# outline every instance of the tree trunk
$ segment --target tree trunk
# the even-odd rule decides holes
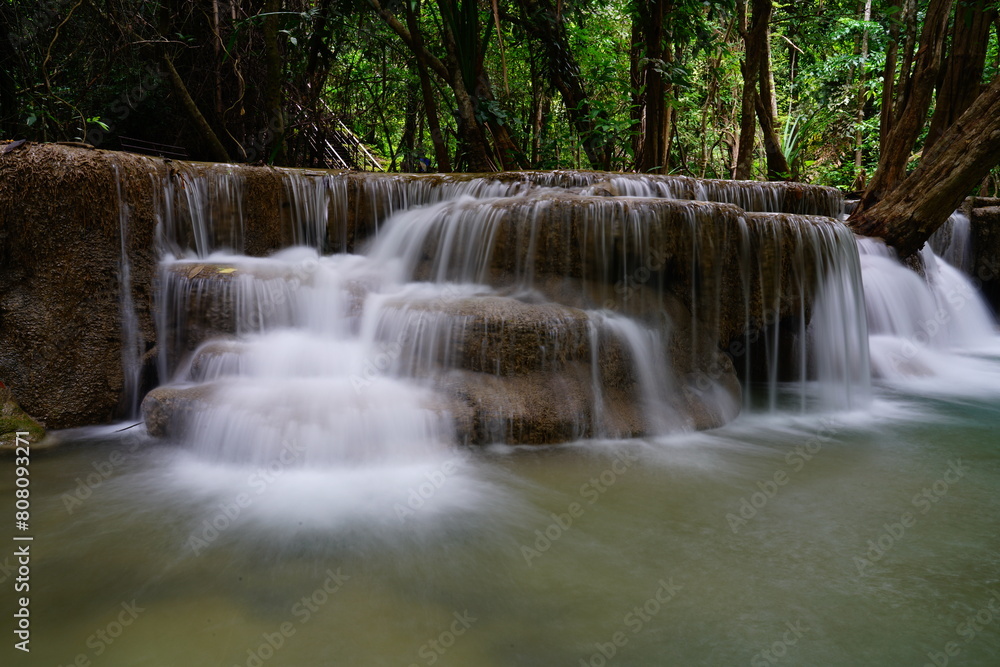
[[[406,87],[404,117],[404,125],[397,151],[393,154],[389,171],[395,171],[397,153],[401,154],[401,161],[400,170],[404,172],[414,172],[418,170],[417,166],[418,158],[416,151],[417,133],[417,119],[420,111],[418,102],[419,94],[419,83],[411,80]],[[411,63],[411,74],[415,66]]]
[[[519,0],[524,16],[523,27],[543,53],[552,86],[559,91],[571,122],[581,141],[589,162],[594,169],[610,169],[612,146],[609,140],[598,132],[593,118],[604,119],[605,115],[601,112],[593,113],[589,98],[582,79],[579,66],[571,51],[568,37],[561,15],[560,8],[552,5],[550,0]]]
[[[880,132],[879,139],[880,143],[885,143],[892,124],[893,105],[896,71],[896,64],[899,47],[899,24],[893,20],[890,26],[889,41],[887,46],[882,76],[883,81],[880,117]]]
[[[942,136],[932,149],[926,152],[917,170],[879,202],[868,210],[856,210],[848,224],[859,234],[881,237],[904,258],[916,252],[1000,160],[1000,76],[998,76],[973,104]]]
[[[671,85],[662,74],[663,64],[672,61],[672,54],[666,42],[664,27],[664,17],[672,8],[668,0],[648,0],[636,3],[632,31],[631,62],[630,66],[634,101],[633,117],[637,122],[638,133],[634,145],[636,170],[640,172],[651,172],[662,173],[667,171],[669,158],[669,144],[672,108],[666,103],[671,91]]]
[[[534,58],[530,58],[532,89],[531,125],[532,126],[531,141],[531,153],[530,160],[532,168],[539,168],[540,164],[543,131],[545,118],[548,112],[549,98],[548,92],[540,82],[540,76],[537,72]]]
[[[910,83],[913,72],[913,65],[917,47],[918,25],[918,5],[917,0],[905,0],[902,17],[904,32],[903,58],[900,68],[897,88],[899,92],[890,106],[892,110],[889,129],[890,130],[907,104],[911,88]]]
[[[769,32],[765,28],[763,50],[760,62],[759,80],[760,92],[755,104],[758,120],[762,129],[764,147],[767,165],[767,180],[772,181],[788,180],[792,177],[791,168],[782,150],[781,143],[776,131],[777,115],[772,73],[770,63]]]
[[[180,99],[192,122],[205,143],[209,148],[209,152],[213,160],[226,163],[232,160],[218,137],[201,112],[178,73],[169,56],[163,54],[162,58],[167,68],[174,92]]]
[[[752,0],[749,25],[746,25],[746,1],[739,2],[741,29],[745,46],[745,55],[742,67],[744,80],[741,105],[739,146],[734,179],[743,180],[751,178],[756,130],[756,108],[759,95],[758,87],[761,71],[761,62],[765,52],[768,24],[772,9],[771,0]]]
[[[862,127],[865,118],[866,96],[865,92],[867,79],[866,72],[869,49],[869,29],[865,26],[856,51],[860,58],[858,69],[858,79],[856,103],[857,107],[855,119],[855,184],[864,187],[865,179],[863,172],[864,144],[864,135]],[[872,0],[864,0],[863,19],[866,23],[871,20],[872,6]]]
[[[275,150],[273,164],[286,165],[285,146],[285,125],[284,106],[282,98],[283,66],[281,55],[278,45],[278,13],[282,8],[282,0],[265,0],[264,9],[265,14],[263,28],[266,76],[263,94],[268,129],[273,132],[272,141]],[[277,123],[272,123],[271,119],[276,119]]]
[[[491,157],[483,126],[477,118],[475,100],[468,87],[475,85],[475,80],[467,81],[463,69],[463,64],[468,69],[474,69],[478,54],[460,52],[455,33],[451,29],[449,20],[443,20],[441,28],[441,34],[446,50],[445,62],[450,74],[449,84],[454,92],[457,104],[457,130],[461,150],[468,168],[475,172],[491,172],[499,170]],[[436,0],[442,17],[456,17],[459,10],[455,5],[453,0]]]
[[[456,121],[459,144],[459,154],[456,158],[456,162],[463,157],[468,168],[473,171],[482,172],[495,171],[481,127],[476,119],[474,102],[465,84],[457,52],[454,34],[445,22],[441,31],[447,54],[445,63],[428,51],[420,38],[414,36],[396,17],[390,10],[383,8],[378,0],[368,0],[369,4],[410,49],[416,55],[422,59],[452,90],[456,99]],[[438,5],[443,16],[450,12],[454,13],[454,7],[450,0],[438,0]]]
[[[404,3],[408,28],[414,42],[413,48],[427,122],[434,148],[438,172],[448,172],[452,171],[449,154],[441,129],[437,106],[429,76],[427,60],[424,56],[423,36],[419,29],[415,12],[419,10],[419,3],[414,7],[408,3]]]
[[[524,153],[511,134],[509,126],[501,123],[491,115],[490,119],[486,123],[486,127],[492,137],[497,156],[500,161],[502,169],[506,171],[522,169],[524,165]],[[480,101],[495,102],[495,96],[492,90],[492,84],[486,70],[481,68],[479,75],[479,81],[477,87],[477,97]]]
[[[913,76],[909,77],[905,87],[901,85],[899,94],[904,95],[906,99],[905,105],[899,109],[894,122],[885,140],[880,147],[880,157],[877,171],[858,205],[862,209],[871,207],[899,185],[906,175],[906,166],[915,143],[924,125],[940,69],[952,0],[931,0],[914,63]]]
[[[958,3],[956,9],[952,32],[951,47],[942,82],[938,90],[935,107],[924,149],[928,150],[957,118],[969,108],[982,89],[982,80],[990,37],[990,30],[998,12],[995,7],[987,7],[987,0],[979,0],[973,4]]]

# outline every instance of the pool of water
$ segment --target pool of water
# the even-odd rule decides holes
[[[585,442],[563,447],[456,450],[418,464],[301,470],[278,463],[267,469],[209,464],[182,448],[148,440],[135,432],[88,431],[70,436],[80,444],[32,458],[31,654],[3,651],[31,665],[652,665],[1000,665],[1000,398],[986,394],[924,398],[884,386],[868,413],[748,415],[720,430],[649,440]],[[3,507],[14,504],[13,473],[7,465],[0,489]],[[4,589],[14,583],[12,548],[0,560]],[[5,592],[3,617],[10,626],[15,603]]]

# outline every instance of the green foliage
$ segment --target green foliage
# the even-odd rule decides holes
[[[6,135],[48,140],[127,135],[186,145],[195,157],[203,147],[169,83],[135,93],[164,52],[173,59],[194,100],[235,158],[253,160],[278,157],[267,129],[274,116],[263,104],[261,91],[266,74],[264,24],[276,18],[289,136],[302,138],[310,128],[327,138],[341,123],[389,168],[397,168],[434,153],[414,49],[367,0],[283,0],[276,11],[263,11],[264,2],[232,1],[216,22],[203,3],[115,0],[99,3],[36,3],[8,0],[0,5],[13,51],[4,62],[11,79],[0,118]],[[484,134],[497,150],[493,129],[504,128],[529,168],[588,167],[581,145],[585,140],[612,145],[612,169],[634,170],[636,141],[644,130],[633,71],[651,64],[668,86],[666,101],[673,113],[668,171],[706,177],[729,177],[739,136],[743,47],[733,0],[674,0],[663,3],[664,56],[649,60],[642,44],[633,45],[633,26],[646,26],[656,5],[650,0],[384,0],[378,4],[409,31],[405,8],[411,8],[427,52],[447,67],[455,66],[473,99],[476,123],[493,128]],[[884,69],[894,30],[902,28],[899,0],[873,0],[871,17],[866,21],[857,0],[810,3],[776,0],[770,26],[771,63],[782,147],[794,178],[848,187],[873,174],[878,161]],[[586,116],[592,136],[580,137],[529,28],[541,15],[560,22],[586,95]],[[461,149],[454,84],[430,67],[431,95],[449,155],[459,157]],[[994,29],[987,45],[985,80],[1000,75],[1000,45]],[[753,173],[764,176],[763,153],[758,151]],[[445,44],[446,27],[455,36],[454,45]]]

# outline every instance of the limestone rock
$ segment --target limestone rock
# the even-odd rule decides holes
[[[180,435],[186,415],[191,411],[206,407],[211,403],[212,389],[210,384],[187,386],[161,386],[149,392],[142,402],[141,409],[148,433],[155,437],[170,437]]]

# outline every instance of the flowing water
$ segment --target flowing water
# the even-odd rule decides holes
[[[377,243],[364,254],[323,256],[325,179],[288,186],[302,204],[297,246],[263,260],[232,253],[242,241],[237,212],[223,234],[180,230],[165,212],[160,324],[161,370],[180,387],[212,387],[212,399],[192,411],[177,442],[152,440],[139,429],[92,428],[62,434],[80,446],[32,459],[34,544],[32,564],[33,664],[158,665],[850,665],[997,664],[1000,659],[1000,455],[1000,341],[992,317],[959,271],[925,251],[927,282],[900,266],[885,248],[863,239],[855,253],[843,228],[803,225],[809,248],[784,278],[817,297],[810,320],[793,325],[797,364],[787,382],[776,369],[783,333],[775,326],[764,335],[766,361],[741,417],[719,429],[692,433],[676,413],[662,337],[672,330],[600,307],[557,307],[540,299],[538,265],[516,265],[513,284],[489,285],[490,228],[503,225],[499,214],[464,220],[461,195],[523,197],[522,183],[454,187],[447,197],[417,192],[397,205],[428,204],[382,224]],[[483,429],[495,445],[462,447],[429,377],[465,366],[516,363],[467,346],[486,306],[501,314],[502,340],[529,335],[512,327],[525,312],[542,312],[550,327],[528,364],[559,372],[575,353],[591,378],[583,437],[557,447],[510,447],[502,410]],[[596,361],[611,347],[620,351],[654,436],[620,438],[608,418],[606,367]],[[435,227],[440,260],[414,281],[427,228]],[[221,337],[195,335],[227,303],[231,331]],[[825,263],[813,284],[800,269],[819,256]],[[729,201],[746,205],[754,198],[735,185]],[[632,266],[607,265],[594,270],[636,275]],[[0,496],[13,503],[13,480],[3,479]],[[235,203],[235,189],[204,181]],[[752,219],[734,237],[762,232]],[[12,557],[6,557],[0,576],[13,580]],[[199,266],[227,266],[209,280]],[[198,348],[192,357],[162,351]],[[596,217],[590,240],[603,237]]]

